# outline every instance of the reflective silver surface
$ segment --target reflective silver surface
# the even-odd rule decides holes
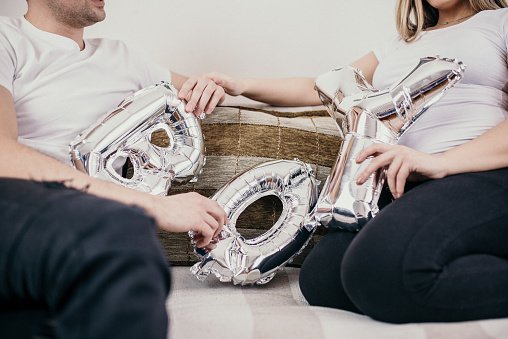
[[[385,179],[384,171],[375,172],[363,185],[356,185],[356,176],[369,164],[369,159],[360,164],[356,163],[355,158],[362,150],[374,143],[394,143],[424,111],[461,78],[464,68],[460,61],[438,58],[424,58],[409,74],[389,89],[380,92],[370,85],[359,71],[351,68],[337,69],[316,79],[316,88],[330,113],[345,134],[339,155],[319,197],[317,197],[317,184],[308,165],[297,161],[278,160],[259,165],[234,178],[220,189],[213,197],[226,211],[229,221],[213,250],[194,248],[200,259],[190,270],[199,279],[204,279],[211,273],[224,282],[231,281],[235,284],[264,284],[270,281],[278,270],[283,267],[304,248],[318,225],[357,231],[378,212],[377,202]],[[253,239],[246,239],[235,229],[238,216],[254,201],[266,195],[275,195],[282,200],[283,211],[277,223],[264,234]]]
[[[357,231],[378,212],[377,202],[385,179],[384,170],[371,175],[363,185],[356,185],[357,175],[369,164],[370,158],[359,164],[354,160],[362,150],[373,143],[383,143],[394,144],[419,116],[423,113],[462,77],[465,67],[461,61],[437,57],[429,57],[421,59],[414,69],[406,76],[388,89],[380,91],[370,86],[359,70],[348,68],[337,69],[316,78],[316,88],[324,105],[340,127],[344,135],[344,140],[331,173],[318,199],[315,217],[324,226],[352,231]]]
[[[177,97],[177,90],[166,82],[140,90],[125,100],[102,119],[76,137],[70,144],[70,155],[73,165],[79,170],[87,173],[91,176],[117,183],[130,188],[156,195],[165,195],[173,182],[180,183],[196,179],[205,162],[203,137],[198,119],[191,113],[185,112],[184,105]],[[154,145],[152,141],[153,133],[164,131],[169,140],[169,145]],[[121,168],[128,158],[133,166],[133,176],[129,178],[121,175]]]
[[[221,188],[212,198],[218,202],[225,210],[229,219],[215,249],[209,250],[196,248],[195,252],[202,259],[192,267],[191,271],[198,279],[203,280],[211,273],[224,282],[231,281],[235,284],[247,285],[252,284],[264,284],[270,281],[278,270],[284,266],[305,247],[318,224],[311,217],[310,213],[317,200],[318,192],[318,184],[309,165],[297,160],[277,160],[261,164],[237,176]],[[283,209],[280,217],[273,227],[265,233],[253,239],[246,239],[236,230],[236,223],[239,216],[248,206],[258,199],[268,195],[275,195],[282,201]]]

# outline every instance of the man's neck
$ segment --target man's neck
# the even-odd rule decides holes
[[[84,32],[84,28],[79,28],[71,27],[62,23],[55,19],[51,12],[46,8],[42,7],[40,8],[36,8],[30,7],[26,13],[25,18],[33,25],[39,29],[47,32],[63,36],[71,39],[75,41],[79,46],[80,50],[84,50],[84,41],[83,36]]]

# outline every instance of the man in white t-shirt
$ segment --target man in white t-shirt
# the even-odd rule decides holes
[[[223,100],[224,91],[211,80],[204,78],[187,78],[146,62],[130,51],[121,42],[102,39],[83,40],[83,28],[105,19],[104,0],[28,0],[28,11],[23,19],[0,18],[0,338],[31,338],[39,328],[39,314],[51,318],[59,338],[166,338],[168,325],[165,304],[170,282],[167,266],[156,238],[155,226],[169,232],[196,232],[198,247],[207,246],[220,231],[225,221],[225,212],[216,202],[194,193],[163,197],[153,196],[89,177],[65,164],[67,145],[76,135],[118,104],[126,96],[144,87],[163,81],[171,81],[177,89],[184,89],[187,111],[209,113]]]

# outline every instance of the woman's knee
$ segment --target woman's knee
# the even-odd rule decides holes
[[[357,312],[357,310],[352,304],[342,288],[340,276],[340,270],[342,257],[352,239],[356,234],[347,232],[330,232],[318,242],[306,258],[300,272],[299,282],[302,293],[310,305],[339,308]]]
[[[363,229],[347,251],[342,261],[341,272],[341,282],[346,293],[354,305],[363,313],[373,318],[385,321],[398,322],[388,318],[399,312],[398,306],[403,287],[401,283],[402,276],[400,251],[398,245],[390,242],[386,235],[367,229]]]
[[[309,304],[314,305],[318,305],[322,303],[319,293],[320,289],[321,290],[319,278],[321,273],[319,265],[315,265],[314,260],[310,254],[305,260],[300,270],[299,279],[299,283],[300,289],[303,295]]]

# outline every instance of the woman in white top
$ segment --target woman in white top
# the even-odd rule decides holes
[[[467,68],[463,79],[416,121],[395,146],[377,144],[366,149],[356,160],[361,162],[369,156],[374,156],[373,161],[357,179],[360,184],[375,170],[386,166],[389,191],[384,192],[380,201],[381,212],[358,233],[331,230],[312,250],[301,270],[300,285],[303,293],[311,304],[338,308],[366,314],[376,319],[391,322],[459,321],[508,316],[508,245],[508,127],[507,94],[503,91],[508,79],[507,59],[508,37],[508,3],[504,0],[397,0],[397,27],[400,37],[382,51],[373,51],[351,65],[360,69],[375,88],[386,88],[411,70],[421,57],[437,55],[462,60]],[[231,95],[241,95],[275,105],[320,105],[317,93],[313,89],[315,79],[305,78],[279,79],[236,79],[212,72],[210,76]],[[430,179],[417,182],[411,181],[413,177]]]

